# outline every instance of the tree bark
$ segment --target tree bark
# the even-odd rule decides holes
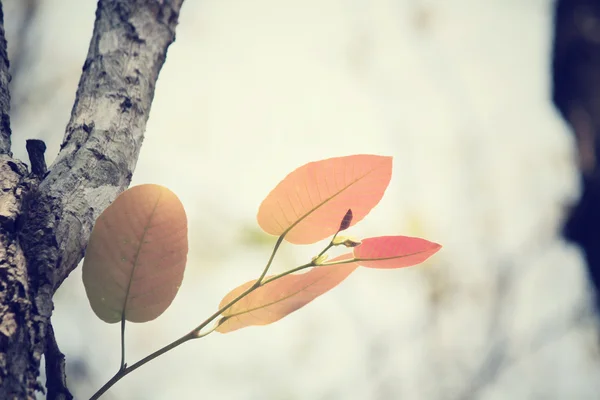
[[[596,0],[559,0],[556,2],[552,67],[553,89],[553,100],[557,108],[572,128],[576,138],[581,175],[582,195],[578,202],[573,208],[565,225],[564,234],[566,238],[580,245],[584,251],[588,266],[588,275],[596,293],[596,309],[600,312],[600,2]]]
[[[9,63],[7,51],[7,44],[5,36],[3,7],[0,2],[0,154],[7,154],[12,157],[10,150],[11,146],[10,136],[11,138],[10,119],[10,101],[9,86],[10,80],[9,67]]]
[[[6,43],[0,28],[0,132],[0,184],[2,188],[0,200],[0,399],[33,398],[41,386],[38,382],[41,355],[46,353],[46,365],[56,369],[47,373],[48,398],[73,398],[64,384],[64,358],[56,346],[50,324],[53,307],[52,296],[63,281],[82,259],[95,218],[129,185],[138,158],[158,76],[166,57],[168,47],[175,40],[175,29],[183,0],[99,0],[93,34],[76,95],[76,99],[59,154],[47,173],[43,173],[38,152],[34,173],[29,173],[25,164],[12,158],[10,152],[10,130],[8,106],[3,96],[8,96],[8,80]]]

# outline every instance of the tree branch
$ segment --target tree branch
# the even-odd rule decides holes
[[[48,277],[51,293],[56,289],[81,260],[95,219],[129,184],[138,158],[159,72],[165,60],[167,48],[175,40],[175,29],[182,0],[100,0],[92,39],[81,77],[73,110],[59,154],[33,200],[27,217],[28,225],[24,232],[31,233],[50,229],[53,233],[44,236],[42,243],[29,240],[28,259],[39,268],[40,275]]]
[[[2,3],[0,0],[0,154],[6,154],[12,157],[11,149],[11,145],[10,110],[10,102],[9,83],[11,79],[9,71],[9,63],[7,49],[7,43],[5,38],[4,21],[4,15]]]
[[[75,102],[58,157],[41,183],[37,174],[28,174],[24,164],[7,156],[0,156],[0,224],[0,398],[33,398],[40,386],[37,381],[41,356],[46,350],[46,340],[53,306],[52,297],[57,288],[82,259],[95,219],[129,184],[138,158],[158,76],[166,57],[167,49],[175,38],[175,29],[183,0],[99,0],[93,34],[79,84]],[[0,101],[0,111],[9,113]]]
[[[47,169],[44,155],[46,150],[46,145],[42,140],[34,139],[30,139],[26,141],[26,149],[28,153],[30,161],[31,169],[31,173],[36,176],[43,179],[47,171]]]
[[[73,396],[67,388],[66,377],[65,356],[60,350],[56,341],[53,328],[51,323],[49,323],[47,329],[45,359],[46,377],[47,399],[50,400],[72,400]]]

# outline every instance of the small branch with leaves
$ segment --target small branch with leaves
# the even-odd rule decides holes
[[[180,338],[131,365],[125,363],[125,321],[144,322],[155,319],[170,306],[182,282],[188,253],[187,220],[183,205],[174,193],[162,186],[150,184],[135,186],[124,192],[97,219],[92,232],[83,265],[83,281],[92,309],[106,323],[121,323],[121,364],[116,374],[90,398],[97,399],[125,376],[161,355],[189,341],[207,336],[213,332],[226,333],[250,326],[271,324],[299,309],[338,285],[359,267],[386,269],[402,268],[422,263],[440,249],[441,245],[423,239],[403,236],[382,236],[360,240],[338,234],[359,222],[378,204],[391,180],[392,158],[374,155],[356,155],[328,159],[304,165],[291,173],[273,189],[260,206],[257,219],[260,226],[265,232],[279,237],[262,272],[257,279],[247,282],[228,293],[221,302],[217,311],[192,330]],[[313,244],[333,235],[332,239],[311,261],[276,275],[267,275],[277,253],[284,240],[292,244]],[[353,250],[329,260],[327,252],[336,245]]]

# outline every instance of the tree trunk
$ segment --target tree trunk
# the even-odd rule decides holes
[[[159,72],[165,60],[168,48],[175,38],[175,30],[183,0],[99,0],[93,34],[66,133],[56,160],[46,173],[43,158],[44,145],[38,141],[29,141],[28,147],[32,168],[30,173],[23,162],[12,158],[10,150],[9,94],[8,90],[9,74],[2,15],[0,11],[0,182],[2,189],[0,196],[0,399],[35,398],[35,392],[43,389],[38,380],[41,355],[46,354],[48,398],[72,398],[65,384],[64,358],[56,345],[50,321],[53,307],[52,296],[63,281],[82,259],[95,218],[129,185],[138,158]]]
[[[552,66],[553,90],[553,100],[562,115],[571,126],[575,134],[578,149],[583,193],[579,201],[572,210],[564,230],[565,237],[580,245],[585,252],[590,280],[596,292],[596,307],[600,309],[600,232],[600,46],[600,2],[596,0],[558,0],[556,4],[555,19],[555,31]]]

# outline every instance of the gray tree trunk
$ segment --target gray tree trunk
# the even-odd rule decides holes
[[[43,156],[46,145],[39,141],[29,141],[27,147],[32,167],[31,172],[22,161],[12,158],[11,148],[9,74],[3,20],[2,5],[0,0],[0,183],[1,187],[0,198],[0,399],[34,399],[36,390],[44,390],[38,380],[41,356],[45,353],[47,379],[46,386],[48,398],[72,398],[66,386],[64,359],[56,344],[50,320],[53,308],[52,297],[59,286],[82,259],[95,218],[129,185],[138,158],[158,76],[166,57],[168,47],[175,40],[175,30],[183,0],[99,0],[93,34],[79,84],[70,120],[57,158],[47,172]]]

